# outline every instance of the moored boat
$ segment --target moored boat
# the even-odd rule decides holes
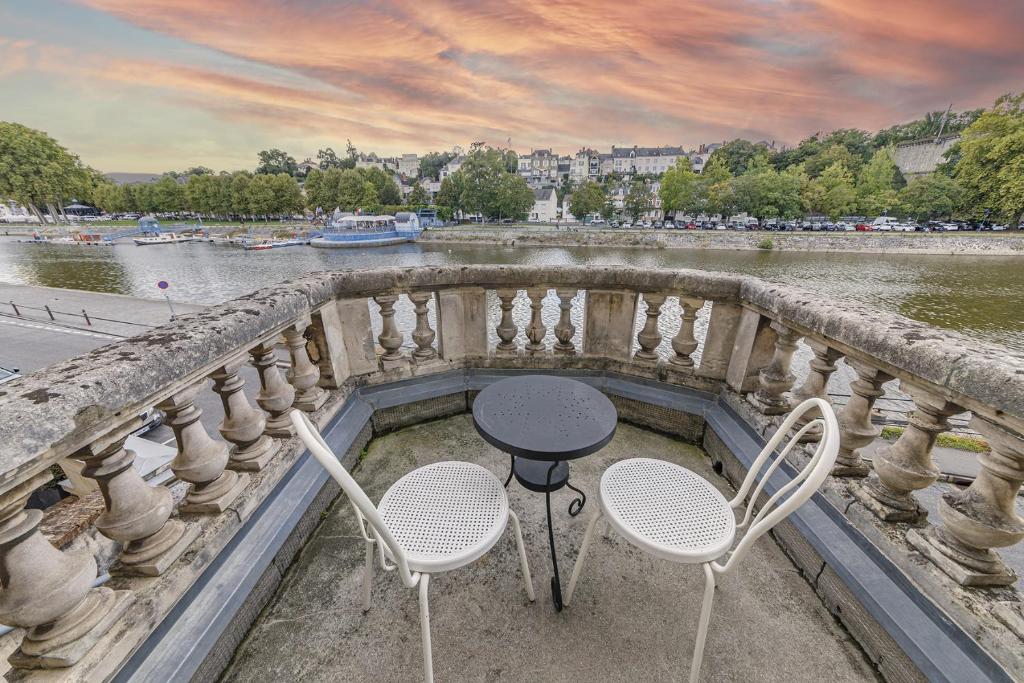
[[[142,246],[160,244],[173,244],[192,241],[196,238],[192,235],[182,235],[171,232],[167,232],[150,236],[134,238],[133,241],[136,245]]]
[[[397,221],[395,216],[386,215],[378,216],[344,216],[326,226],[321,237],[312,239],[310,245],[319,248],[353,248],[388,245],[415,241],[422,231],[419,226],[418,218],[412,213],[399,213]]]

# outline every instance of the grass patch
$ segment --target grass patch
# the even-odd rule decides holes
[[[989,444],[985,440],[978,437],[966,436],[947,432],[938,435],[936,445],[943,447],[970,452],[977,453],[988,452],[990,448]],[[881,438],[891,441],[897,439],[904,431],[904,427],[886,426],[881,429]]]
[[[765,250],[772,250],[774,247],[774,243],[771,238],[765,237],[759,241],[756,245],[758,249]]]

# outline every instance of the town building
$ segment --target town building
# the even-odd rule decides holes
[[[528,221],[533,222],[549,223],[557,221],[558,216],[558,207],[557,194],[554,188],[550,188],[534,189],[534,204],[530,212]]]
[[[534,149],[527,155],[520,155],[518,161],[518,172],[532,184],[537,185],[556,182],[558,175],[558,156],[554,154],[551,149]]]
[[[419,175],[419,165],[420,161],[417,154],[414,153],[410,154],[403,154],[395,160],[398,173],[408,178],[417,178]]]
[[[637,174],[644,174],[659,175],[675,165],[677,159],[685,155],[683,148],[670,146],[647,148],[649,147],[616,148],[612,146],[613,170],[617,173],[626,175]]]
[[[446,164],[442,168],[440,172],[440,180],[443,180],[460,169],[466,158],[465,155],[459,155],[452,159]]]

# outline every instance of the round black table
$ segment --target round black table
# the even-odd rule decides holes
[[[617,412],[610,400],[595,388],[578,381],[562,377],[538,375],[509,377],[491,384],[479,393],[473,403],[474,426],[485,441],[511,455],[511,468],[505,486],[514,478],[528,490],[545,493],[549,542],[553,569],[551,588],[555,608],[560,611],[563,605],[551,513],[551,493],[567,486],[579,495],[569,505],[570,516],[578,515],[586,501],[585,493],[569,484],[569,461],[592,454],[607,445],[614,435],[617,423]]]

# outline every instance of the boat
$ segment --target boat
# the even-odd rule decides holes
[[[366,216],[353,215],[340,217],[324,227],[322,236],[311,240],[310,245],[317,248],[354,248],[389,245],[415,241],[422,231],[419,225],[418,217],[412,213],[404,212],[396,215]]]
[[[196,238],[192,235],[182,235],[172,232],[168,232],[150,236],[133,238],[133,242],[137,245],[141,246],[159,244],[173,244],[192,241]]]
[[[257,241],[243,243],[243,249],[249,251],[256,251],[269,250],[273,248],[273,245],[270,240],[265,239]]]

